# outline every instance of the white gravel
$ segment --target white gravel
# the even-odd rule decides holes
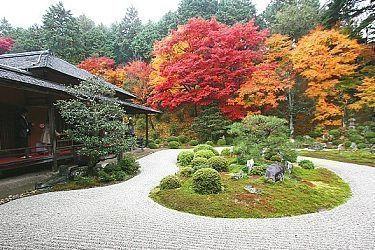
[[[148,196],[150,190],[165,176],[176,171],[175,160],[179,150],[164,150],[140,159],[142,173],[130,180],[120,184],[104,187],[82,190],[49,193],[16,200],[0,206],[0,249],[7,249],[375,249],[375,168],[333,161],[313,159],[315,163],[333,170],[350,183],[354,196],[345,204],[329,211],[292,217],[269,219],[219,219],[197,216],[167,209],[153,202]]]

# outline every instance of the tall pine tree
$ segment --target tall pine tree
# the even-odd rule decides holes
[[[131,45],[134,39],[142,27],[141,21],[138,16],[138,11],[132,6],[126,10],[125,18],[124,16],[123,20],[116,26],[116,36],[114,46],[114,53],[115,59],[117,63],[126,63],[131,61],[135,59],[135,54],[133,49]]]
[[[80,30],[76,18],[74,18],[70,11],[65,9],[62,2],[59,2],[58,4],[50,6],[47,12],[43,17],[43,26],[42,26],[45,42],[48,48],[52,49],[55,54],[60,57],[70,62],[75,64],[79,62],[83,59],[83,49]]]

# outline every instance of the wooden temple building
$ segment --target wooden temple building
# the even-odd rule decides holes
[[[77,146],[73,141],[58,139],[54,132],[66,129],[63,121],[53,106],[57,99],[72,98],[66,90],[66,86],[75,85],[94,76],[89,73],[53,55],[51,50],[40,51],[0,55],[0,170],[31,166],[38,164],[50,164],[55,171],[59,161],[73,159],[76,153]],[[146,146],[148,142],[148,119],[150,114],[154,114],[159,112],[150,108],[132,103],[136,97],[132,94],[111,84],[105,82],[114,89],[118,98],[127,114],[144,114],[146,119]],[[26,109],[28,113],[28,119],[32,125],[27,148],[17,148],[16,138],[18,133],[16,124],[21,112]],[[51,141],[47,150],[40,142],[42,128],[38,125],[45,123],[48,119]]]

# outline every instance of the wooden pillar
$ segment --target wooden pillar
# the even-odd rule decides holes
[[[147,113],[145,114],[146,124],[146,140],[145,147],[148,147],[149,139],[149,118]]]
[[[57,171],[57,156],[56,145],[57,147],[56,135],[55,130],[56,132],[55,115],[55,107],[54,107],[52,98],[49,98],[48,107],[48,113],[49,125],[51,141],[51,147],[52,147],[51,151],[53,159],[53,163],[52,168],[53,171]]]

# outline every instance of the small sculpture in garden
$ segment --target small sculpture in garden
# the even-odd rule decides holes
[[[291,162],[287,161],[284,163],[285,169],[286,170],[287,170],[290,175],[291,173],[293,168],[293,164]]]
[[[254,163],[254,159],[250,159],[252,160],[247,160],[247,164],[246,164],[248,168],[248,172],[249,172],[253,169],[255,161]]]
[[[280,163],[274,163],[270,165],[269,165],[266,170],[265,177],[267,179],[271,179],[275,182],[278,180],[283,181],[284,179],[284,174],[285,170],[283,165]]]
[[[233,156],[234,152],[234,146],[231,146],[230,149],[230,156]]]
[[[343,149],[343,144],[339,144],[337,148],[339,153],[340,154]]]
[[[353,151],[357,151],[358,149],[358,148],[355,142],[352,142],[350,146],[350,147],[352,150]]]

